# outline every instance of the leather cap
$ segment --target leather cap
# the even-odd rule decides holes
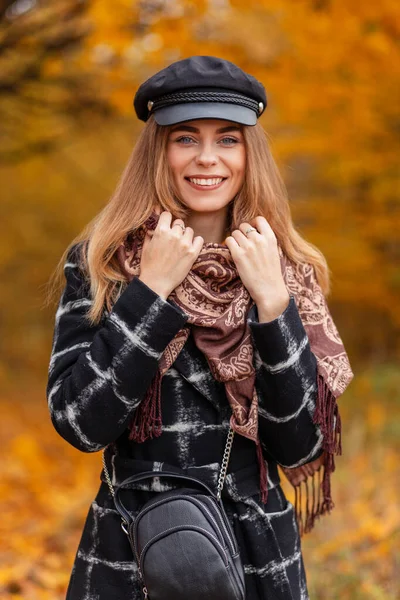
[[[213,118],[228,120],[247,125],[255,125],[259,116],[263,113],[267,105],[266,91],[262,83],[230,61],[215,56],[193,56],[175,62],[155,74],[139,86],[134,98],[134,107],[138,118],[146,123],[152,113],[158,125],[169,125],[194,119]]]

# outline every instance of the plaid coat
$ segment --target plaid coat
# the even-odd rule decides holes
[[[218,472],[229,427],[230,410],[222,383],[213,378],[204,354],[195,346],[191,335],[172,367],[163,376],[161,389],[163,430],[162,435],[139,444],[129,441],[127,427],[156,372],[159,359],[168,344],[185,324],[188,317],[172,300],[164,300],[136,277],[128,285],[111,309],[97,326],[91,326],[84,316],[91,303],[89,288],[78,265],[79,244],[70,250],[65,267],[66,285],[56,313],[47,389],[48,406],[54,427],[65,440],[83,452],[96,452],[106,448],[105,458],[114,486],[137,471],[163,469],[181,471],[202,479],[216,490]],[[322,434],[312,421],[317,391],[317,364],[292,295],[289,304],[282,314],[271,322],[259,323],[256,305],[247,313],[253,340],[257,391],[259,399],[259,432],[268,469],[268,499],[265,505],[259,500],[259,477],[255,443],[239,435],[235,436],[222,499],[237,538],[245,571],[247,600],[308,600],[308,595],[299,534],[293,507],[282,492],[277,466],[295,467],[311,461],[321,454]],[[142,598],[140,583],[128,539],[124,533],[102,470],[98,492],[90,505],[73,567],[67,594],[67,600],[138,600]],[[148,499],[171,485],[155,479],[150,482],[137,484],[126,501],[134,512]]]

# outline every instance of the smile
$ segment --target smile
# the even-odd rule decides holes
[[[204,191],[205,190],[214,190],[220,187],[227,178],[212,178],[208,179],[186,178],[185,179],[189,184],[189,185],[195,189]]]

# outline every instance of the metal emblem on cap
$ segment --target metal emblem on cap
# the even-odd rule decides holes
[[[259,102],[258,106],[259,110],[259,114],[261,114],[264,108],[264,106],[263,102]]]
[[[154,104],[154,102],[150,100],[149,100],[147,104],[148,111],[150,112]]]

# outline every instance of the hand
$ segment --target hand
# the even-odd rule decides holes
[[[163,210],[160,215],[156,228],[152,231],[147,232],[144,240],[141,257],[139,279],[161,296],[166,299],[170,294],[183,280],[191,269],[203,246],[204,240],[201,236],[193,237],[195,231],[190,227],[186,227],[184,232],[179,224],[184,226],[183,219],[176,219],[172,222],[172,213]]]
[[[239,229],[234,230],[225,240],[238,270],[239,276],[256,304],[269,310],[271,315],[276,312],[278,316],[288,304],[290,298],[282,274],[277,239],[267,220],[262,216],[258,216],[249,223],[245,221],[239,225]],[[258,231],[251,231],[246,236],[245,231],[251,227],[255,227]]]

